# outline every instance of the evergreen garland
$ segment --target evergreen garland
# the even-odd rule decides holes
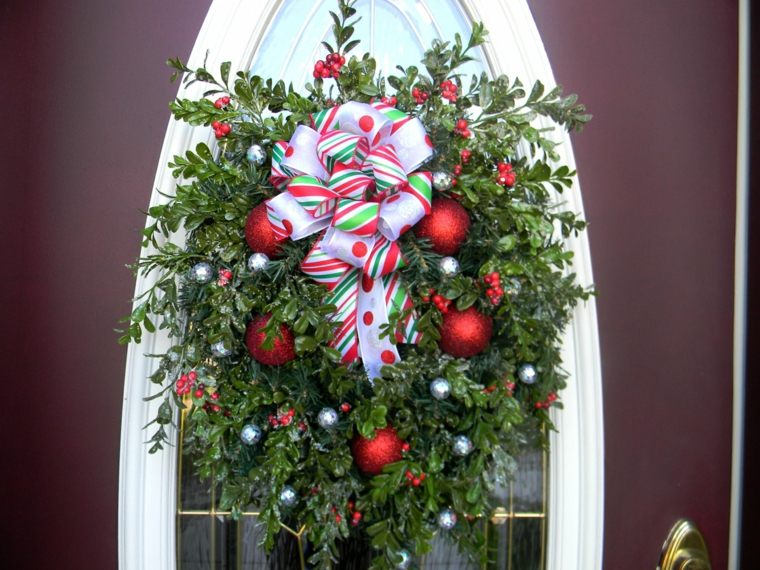
[[[155,284],[136,300],[121,342],[140,342],[143,330],[167,329],[175,343],[150,379],[162,388],[155,396],[162,398],[149,451],[162,450],[177,409],[188,405],[186,447],[199,474],[221,488],[221,506],[236,516],[254,504],[266,529],[264,547],[273,548],[282,522],[296,528],[306,524],[306,537],[314,547],[311,563],[322,569],[334,565],[338,540],[367,534],[376,550],[372,568],[392,568],[401,562],[401,551],[425,554],[435,533],[444,532],[474,556],[484,557],[484,538],[478,517],[491,515],[490,492],[515,474],[516,457],[527,444],[543,443],[543,427],[550,424],[548,410],[565,384],[558,341],[576,303],[592,293],[576,283],[562,239],[583,230],[586,223],[557,204],[557,194],[570,187],[575,173],[560,164],[550,132],[531,126],[539,114],[570,130],[579,130],[589,118],[574,96],[563,97],[558,87],[547,92],[538,81],[528,93],[519,80],[473,76],[469,81],[456,71],[487,38],[482,24],[474,24],[470,41],[434,42],[422,61],[423,70],[399,67],[396,75],[382,78],[371,55],[347,56],[359,43],[352,39],[355,11],[350,0],[340,0],[338,13],[333,13],[335,43],[324,48],[347,58],[337,78],[315,79],[304,96],[285,84],[240,72],[230,79],[230,63],[222,65],[218,78],[205,68],[191,69],[176,59],[168,61],[185,83],[204,82],[209,88],[201,100],[178,99],[171,104],[173,116],[194,126],[230,125],[215,150],[202,143],[169,163],[178,182],[175,197],[150,209],[142,243],[156,251],[138,260],[137,271],[155,276]],[[449,279],[439,273],[440,256],[410,230],[398,240],[409,263],[400,271],[414,304],[423,341],[416,345],[398,345],[403,361],[383,368],[383,376],[370,385],[361,364],[342,365],[339,351],[328,345],[337,325],[328,318],[335,307],[323,304],[326,291],[298,268],[315,238],[282,242],[282,255],[256,274],[245,267],[251,252],[243,236],[251,209],[278,193],[269,182],[270,162],[258,166],[246,160],[246,149],[257,143],[271,156],[274,143],[290,138],[298,124],[308,124],[310,114],[349,101],[367,102],[392,96],[397,108],[422,120],[437,152],[425,169],[456,174],[456,185],[435,195],[453,197],[468,210],[472,224],[457,258],[462,272]],[[460,310],[472,307],[494,318],[494,335],[486,351],[468,359],[451,357],[438,349],[442,312],[427,300],[432,288]],[[389,424],[410,447],[403,457],[373,477],[362,474],[354,464],[350,443],[357,434],[368,437]],[[243,340],[252,315],[271,313],[265,348],[274,346],[281,323],[293,330],[297,359],[282,366],[264,366],[250,357]],[[198,283],[187,276],[199,261],[226,272],[220,282]],[[498,305],[489,302],[483,277],[498,271],[506,292]],[[340,410],[338,425],[329,431],[318,426],[317,415],[324,407]],[[523,363],[534,364],[540,379],[534,384],[519,383],[515,372]],[[261,427],[264,437],[254,446],[241,443],[241,429],[249,424]],[[428,387],[434,378],[446,378],[452,396],[438,401]],[[452,530],[439,531],[436,517],[447,507],[459,514]],[[463,458],[452,453],[454,437],[464,434],[475,449]],[[511,186],[497,183],[497,163],[509,162],[515,177]],[[296,504],[284,507],[279,497],[286,485],[296,490]],[[177,386],[179,377],[194,386],[188,395]],[[218,343],[232,351],[228,357],[211,350]],[[463,136],[457,122],[465,117],[470,136]],[[178,231],[186,234],[184,245],[171,240]]]

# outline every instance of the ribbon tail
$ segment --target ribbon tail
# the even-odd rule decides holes
[[[399,274],[395,272],[382,277],[385,290],[385,297],[386,309],[390,320],[397,316],[396,315],[406,313],[399,322],[395,334],[397,342],[409,344],[417,344],[422,336],[418,329],[417,317],[416,313],[413,309],[413,302],[406,289]]]
[[[388,326],[388,316],[385,299],[386,295],[386,290],[382,279],[373,279],[366,274],[362,276],[358,295],[356,327],[358,333],[360,356],[370,381],[381,376],[381,367],[396,363],[401,360],[396,347],[388,336],[381,338],[381,331]]]

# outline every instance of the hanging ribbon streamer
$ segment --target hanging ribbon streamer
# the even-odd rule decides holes
[[[273,151],[271,183],[283,191],[267,202],[268,218],[277,238],[298,240],[319,232],[323,232],[301,265],[302,271],[330,290],[325,302],[337,306],[333,319],[342,323],[332,344],[341,352],[344,363],[361,358],[370,379],[379,377],[381,366],[399,361],[398,350],[388,337],[380,338],[381,328],[389,323],[389,315],[412,309],[412,302],[396,271],[406,264],[396,240],[431,210],[431,172],[414,171],[432,155],[432,144],[420,120],[380,102],[369,104],[350,102],[312,115],[312,127],[299,125],[289,142],[279,141]],[[419,339],[416,318],[411,310],[396,335],[397,342],[416,343]]]

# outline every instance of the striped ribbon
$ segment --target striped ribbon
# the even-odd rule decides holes
[[[390,337],[380,338],[381,329],[392,319],[404,316],[393,340],[404,343],[416,343],[420,339],[411,300],[397,271],[406,264],[396,240],[430,211],[432,195],[431,172],[415,170],[433,154],[430,140],[419,120],[380,102],[370,104],[351,102],[312,114],[310,127],[299,125],[290,141],[276,142],[272,155],[271,183],[283,192],[267,201],[268,218],[277,239],[299,239],[318,232],[322,232],[301,266],[301,270],[330,291],[324,302],[337,306],[332,319],[340,324],[332,344],[341,352],[344,363],[362,359],[370,380],[379,377],[382,366],[400,361],[398,352]]]

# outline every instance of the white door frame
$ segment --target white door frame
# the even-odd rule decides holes
[[[570,376],[562,397],[564,410],[552,416],[560,433],[551,434],[548,517],[547,569],[552,570],[600,570],[602,562],[603,504],[603,436],[600,356],[595,302],[591,300],[576,308],[574,318],[563,337],[563,363]],[[176,566],[175,536],[176,526],[176,454],[171,448],[149,456],[144,427],[155,415],[160,402],[144,402],[156,389],[148,380],[158,361],[145,355],[165,352],[171,346],[164,331],[144,335],[141,345],[130,345],[127,356],[120,453],[119,520],[119,567],[123,570],[173,570]],[[492,71],[520,77],[527,85],[539,79],[550,89],[555,83],[547,56],[526,0],[459,0],[473,20],[486,21],[493,32],[484,50]],[[232,69],[247,69],[281,0],[215,0],[210,8],[189,59],[189,67],[199,67],[207,56],[207,68],[214,71],[224,61],[232,61]],[[197,128],[171,120],[168,126],[153,187],[151,206],[167,201],[164,195],[173,195],[176,182],[167,166],[170,159],[201,142],[216,145],[209,128]],[[568,247],[575,253],[574,269],[582,286],[593,283],[588,238],[586,233],[568,240]],[[569,135],[557,133],[561,161],[576,168]],[[584,214],[578,183],[561,197],[570,210]],[[200,98],[204,87],[198,84],[178,90],[181,97]],[[149,288],[156,278],[140,276],[136,284],[136,295]],[[150,247],[141,254],[152,253]],[[176,435],[170,428],[169,438]],[[172,240],[182,240],[182,234]]]

